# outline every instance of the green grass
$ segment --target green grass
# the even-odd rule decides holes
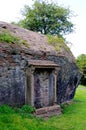
[[[50,118],[47,120],[42,119],[38,119],[31,115],[29,112],[33,110],[32,109],[31,107],[28,111],[28,107],[26,106],[21,109],[13,109],[7,106],[4,106],[0,107],[0,130],[86,130],[86,87],[82,86],[79,86],[77,89],[76,94],[74,100],[74,101],[71,105],[65,106],[64,105],[63,114],[59,116],[55,116]]]
[[[65,44],[65,39],[64,39],[61,37],[55,36],[47,35],[47,39],[49,44],[53,46],[54,46],[55,50],[57,51],[61,51],[62,47],[63,48],[67,51],[69,52],[70,51],[69,47]]]
[[[19,37],[16,36],[12,33],[8,31],[2,31],[2,33],[0,35],[0,42],[4,43],[5,42],[9,44],[15,44],[20,45],[18,46],[25,45],[27,47],[29,47],[29,43],[28,45],[27,41],[24,40]]]

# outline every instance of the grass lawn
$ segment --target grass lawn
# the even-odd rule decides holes
[[[20,109],[21,110],[16,109],[16,110],[9,108],[11,107],[5,106],[0,107],[0,130],[86,130],[86,87],[82,86],[79,86],[76,92],[75,99],[74,97],[74,102],[70,105],[64,107],[63,112],[63,114],[59,116],[55,116],[48,119],[49,120],[38,119],[34,117],[26,112],[25,112]]]

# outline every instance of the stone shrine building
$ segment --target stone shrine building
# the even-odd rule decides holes
[[[10,43],[9,41],[4,41],[0,40],[0,105],[7,104],[12,106],[16,106],[20,107],[25,104],[29,104],[33,106],[38,109],[42,108],[42,112],[44,108],[48,109],[45,111],[52,111],[54,104],[58,105],[58,109],[60,104],[73,100],[76,89],[79,83],[79,81],[81,77],[81,75],[76,65],[74,56],[73,56],[71,52],[65,43],[55,43],[58,48],[59,49],[55,48],[54,43],[50,45],[47,36],[34,32],[24,29],[14,25],[3,22],[0,22],[0,36],[2,36],[2,34],[7,35],[5,34],[12,35],[15,39],[15,41]],[[54,112],[56,108],[57,109],[57,105],[56,107],[54,107]]]

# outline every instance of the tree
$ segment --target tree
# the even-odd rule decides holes
[[[81,54],[81,55],[77,57],[76,61],[79,68],[83,73],[83,75],[81,79],[81,83],[82,85],[86,85],[86,55],[85,54]]]
[[[24,17],[24,19],[19,21],[19,25],[30,30],[40,32],[44,34],[57,34],[59,36],[64,36],[62,35],[67,34],[73,31],[73,29],[74,25],[70,22],[71,12],[68,8],[66,8],[59,6],[58,5],[53,3],[49,3],[42,1],[36,0],[33,5],[34,6],[30,7],[27,5],[25,5],[24,10],[23,8],[22,14]]]

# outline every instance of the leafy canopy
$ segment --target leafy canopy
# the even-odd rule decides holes
[[[48,3],[45,1],[40,2],[39,0],[36,0],[33,5],[34,6],[30,7],[27,5],[25,5],[23,10],[22,13],[23,17],[24,15],[24,19],[19,21],[19,25],[30,30],[40,32],[44,34],[52,34],[50,35],[57,34],[59,36],[64,36],[62,35],[67,34],[73,31],[73,27],[74,25],[70,22],[71,12],[68,8],[66,8],[59,6],[56,4],[52,3]]]
[[[76,62],[77,60],[77,64],[80,69],[80,70],[84,71],[82,70],[86,69],[86,54],[81,54],[81,55],[77,57]]]
[[[81,54],[81,55],[77,57],[76,61],[78,66],[83,73],[83,75],[81,79],[81,83],[82,85],[86,85],[86,54]]]

